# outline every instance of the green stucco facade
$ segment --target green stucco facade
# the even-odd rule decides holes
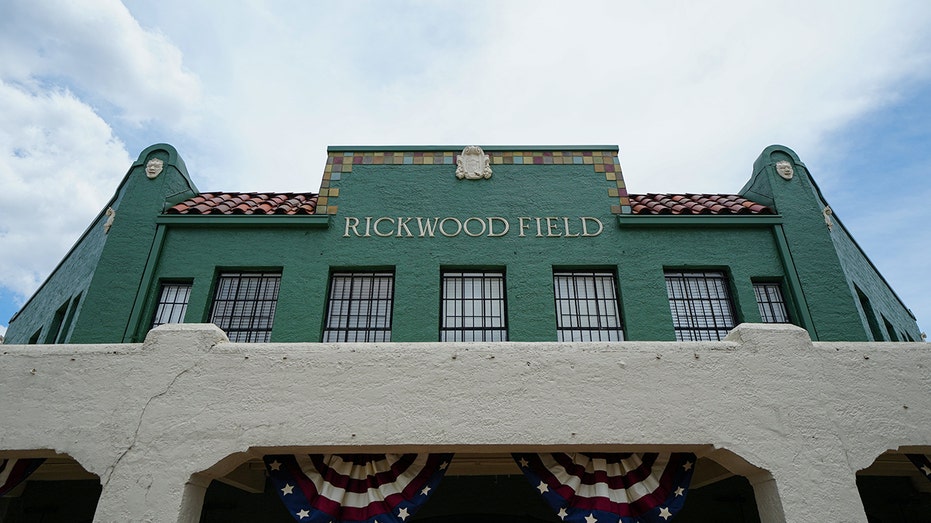
[[[675,340],[664,274],[668,270],[717,270],[727,275],[737,323],[761,321],[752,283],[777,281],[784,289],[792,322],[807,329],[814,340],[871,340],[870,314],[880,328],[880,339],[921,339],[915,320],[835,216],[829,229],[823,211],[827,204],[801,160],[788,148],[773,145],[762,152],[741,195],[775,209],[776,215],[633,215],[614,146],[485,147],[493,173],[489,179],[457,179],[455,159],[463,147],[331,147],[314,215],[166,215],[165,209],[198,193],[174,147],[160,143],[147,148],[132,165],[108,206],[116,212],[110,228],[105,234],[106,207],[50,277],[10,323],[6,343],[27,343],[39,331],[38,343],[45,342],[57,312],[80,296],[67,330],[54,336],[54,343],[141,342],[150,326],[161,282],[176,281],[192,283],[185,322],[208,322],[219,272],[230,270],[281,272],[280,286],[271,338],[273,342],[321,341],[331,273],[344,270],[386,270],[394,273],[392,342],[436,341],[439,336],[442,271],[490,269],[504,272],[508,338],[512,341],[556,341],[553,270],[594,268],[615,274],[626,340]],[[145,174],[146,163],[154,156],[164,161],[163,173],[151,180]],[[775,162],[786,159],[795,169],[790,181],[777,175]]]

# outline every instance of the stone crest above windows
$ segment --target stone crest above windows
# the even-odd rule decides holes
[[[466,146],[458,157],[457,162],[456,177],[459,179],[478,180],[483,179],[488,179],[492,176],[491,161],[489,156],[478,146]]]

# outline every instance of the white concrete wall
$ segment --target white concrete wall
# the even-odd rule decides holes
[[[710,451],[710,457],[751,478],[764,522],[866,522],[855,484],[855,472],[869,465],[881,452],[905,445],[931,446],[931,353],[923,343],[811,343],[804,329],[783,325],[741,325],[722,343],[638,342],[569,344],[539,343],[233,344],[213,325],[164,325],[151,332],[143,345],[0,346],[0,451],[9,456],[23,450],[50,449],[67,454],[101,478],[103,489],[95,521],[197,521],[206,483],[271,446],[321,452],[407,450],[494,451],[543,448],[622,450],[653,448],[727,449],[751,465],[726,452]]]

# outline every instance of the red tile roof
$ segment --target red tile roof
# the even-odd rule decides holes
[[[644,194],[630,195],[632,214],[641,215],[771,215],[776,213],[770,208],[737,195],[707,194],[665,194],[650,193]]]
[[[242,215],[265,214],[292,215],[315,215],[318,194],[312,193],[203,193],[195,197],[184,201],[168,209],[166,214],[205,215]],[[706,194],[665,194],[649,193],[630,195],[632,214],[641,215],[768,215],[776,214],[771,208],[736,195]]]
[[[291,215],[315,215],[318,194],[312,193],[202,193],[197,196],[184,201],[168,209],[165,214],[179,214],[194,215],[198,214],[227,215],[243,215],[266,214]]]

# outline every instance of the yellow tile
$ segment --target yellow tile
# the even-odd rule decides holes
[[[601,172],[605,172],[605,168],[603,164],[594,164],[594,171],[597,173]]]
[[[583,164],[593,164],[593,160],[592,157],[588,156],[583,156]]]
[[[317,201],[317,205],[320,206],[326,206],[328,198],[324,196],[325,197],[318,197]]]
[[[609,173],[607,172],[605,173],[606,181],[611,181],[616,180],[616,176],[615,173]]]
[[[339,195],[339,188],[330,188],[328,191],[328,196],[331,197],[338,197]]]
[[[327,210],[327,214],[333,215],[337,214],[337,206],[328,206]]]
[[[492,158],[494,164],[502,164],[503,162],[503,158],[499,156],[496,156]]]
[[[619,197],[619,193],[617,188],[610,188],[609,187],[608,192],[609,197]]]
[[[434,163],[434,159],[432,156],[430,157],[425,156],[423,159],[423,164],[427,165],[431,165]]]
[[[343,164],[342,172],[344,173],[348,173],[352,171],[352,164]]]

